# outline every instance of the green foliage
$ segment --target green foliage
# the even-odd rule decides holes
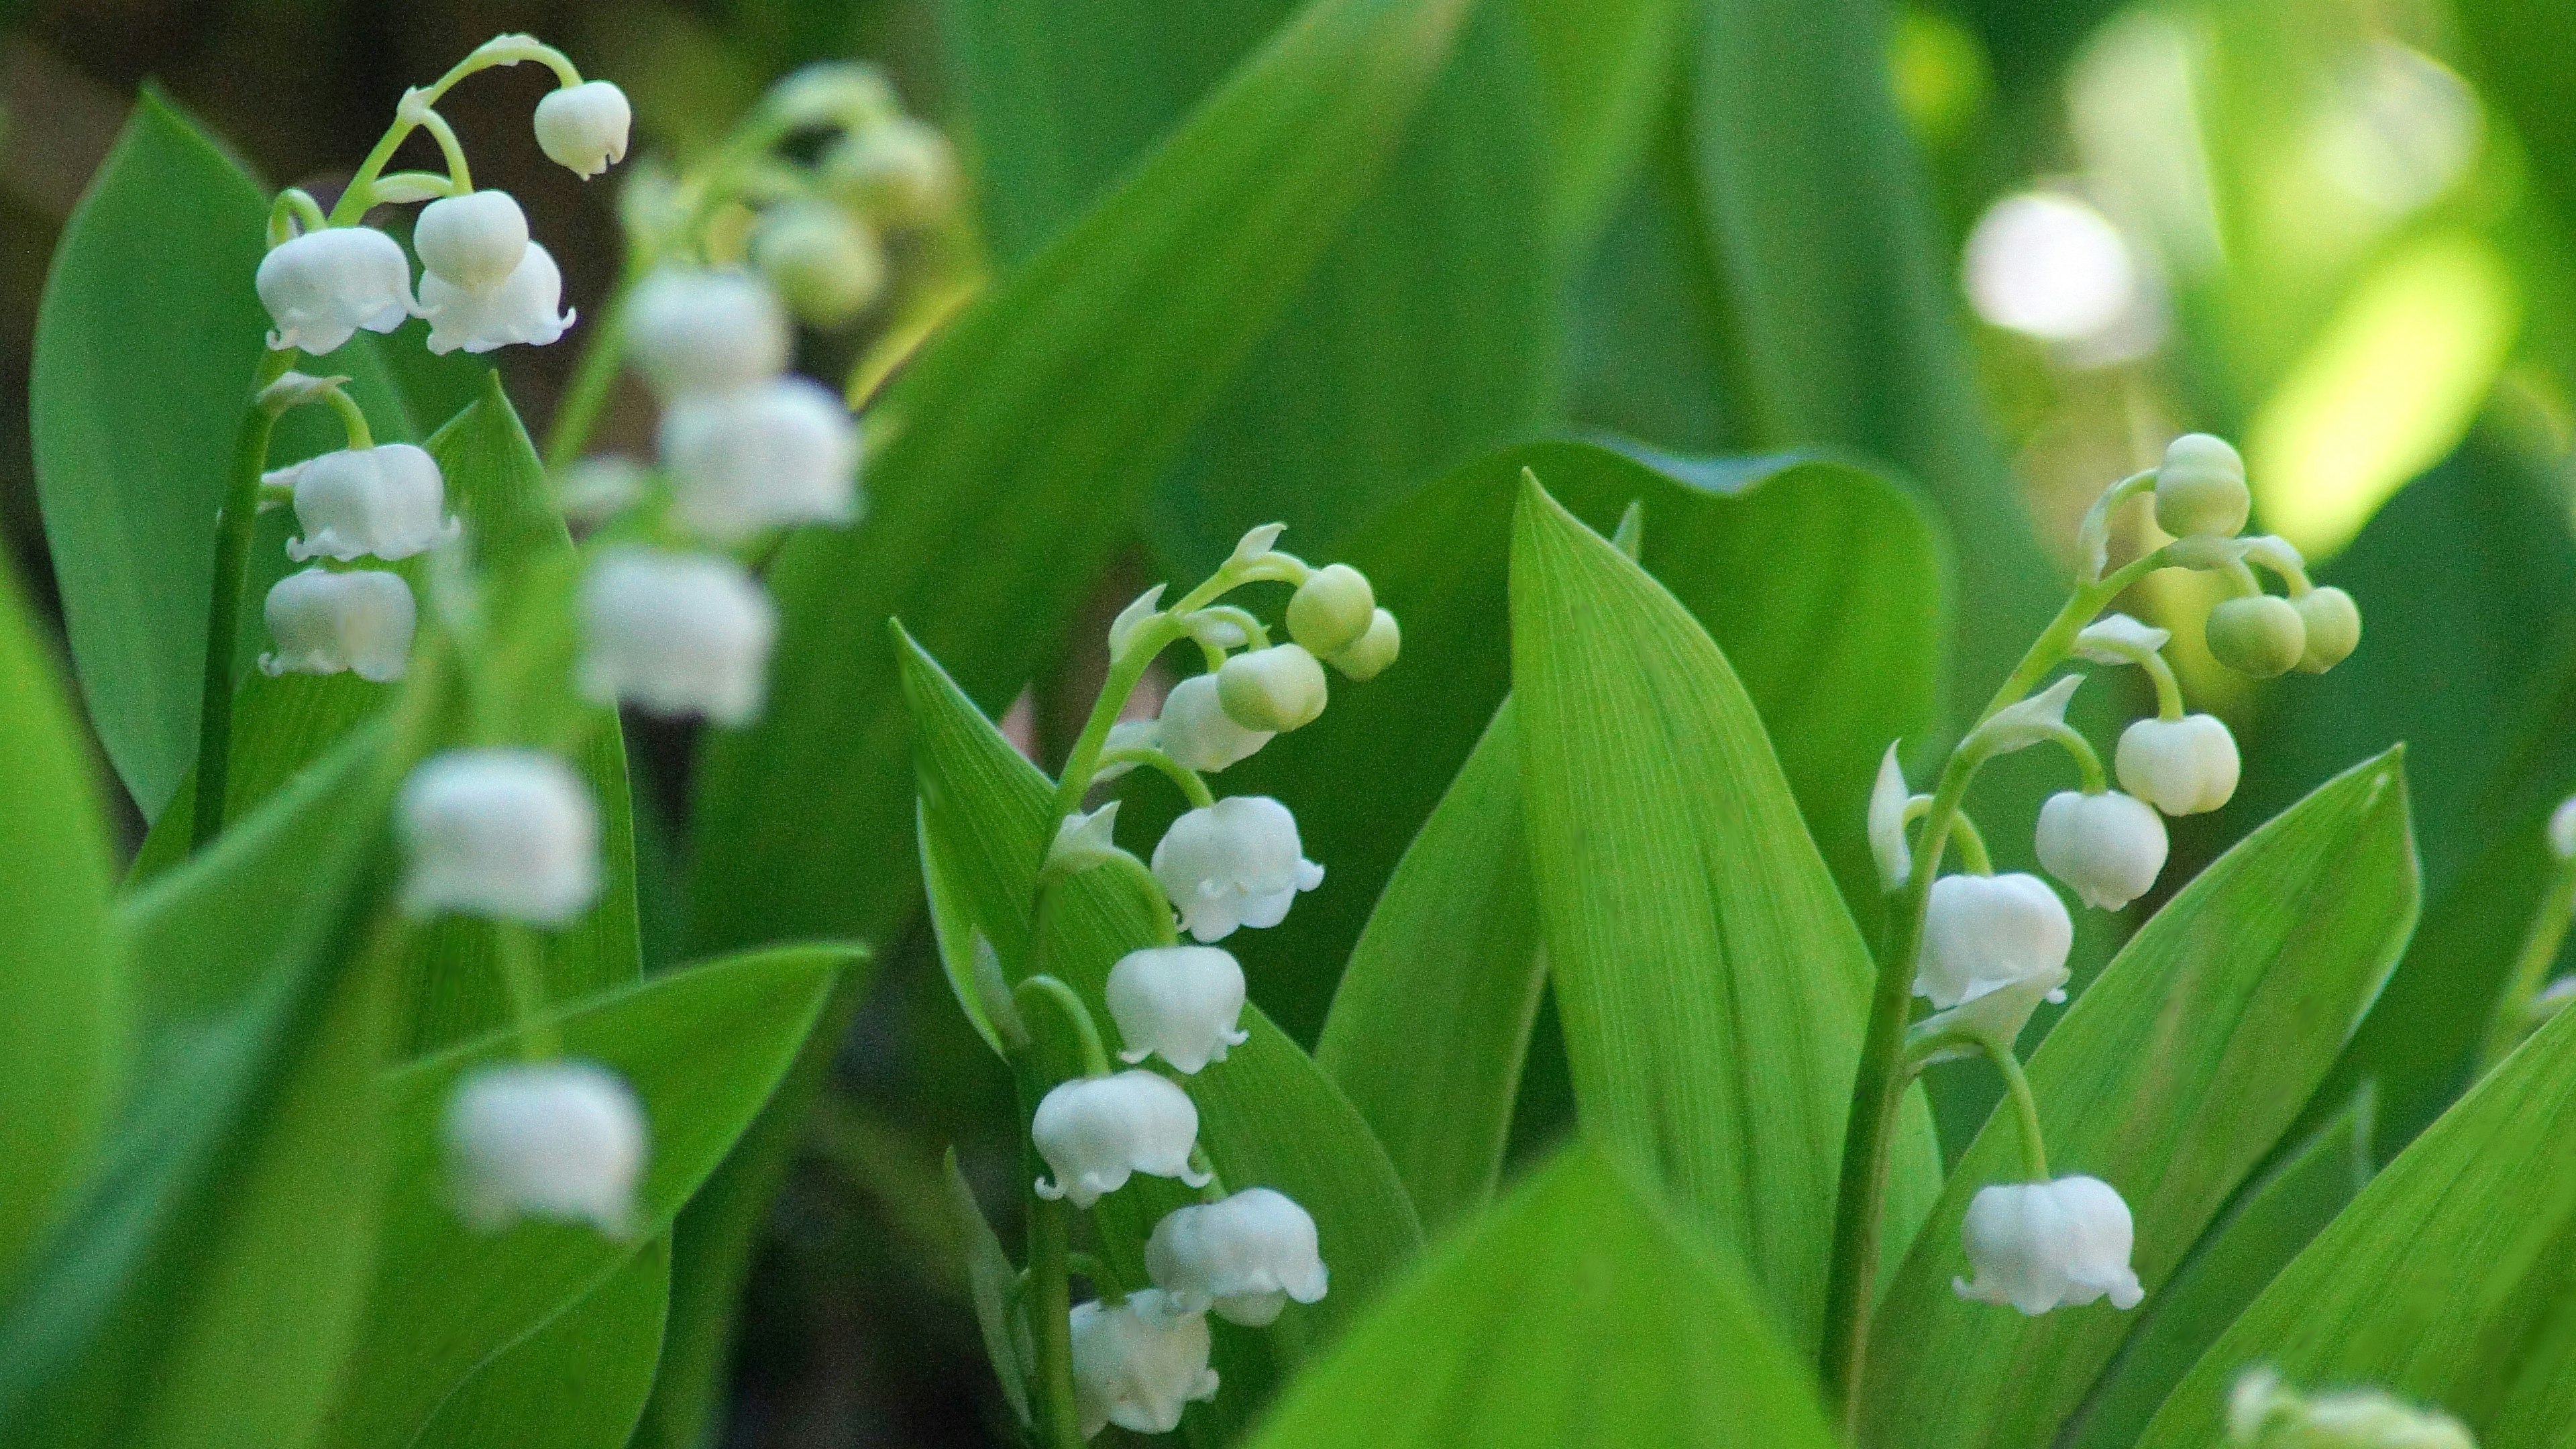
[[[659,1365],[670,1285],[671,1243],[667,1235],[648,1242],[607,1278],[565,1310],[477,1367],[440,1406],[412,1443],[420,1449],[470,1449],[502,1443],[545,1446],[549,1449],[624,1449],[637,1426]]]

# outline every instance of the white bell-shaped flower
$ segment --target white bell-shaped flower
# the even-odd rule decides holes
[[[1983,993],[1953,1007],[1933,1013],[1907,1027],[1907,1043],[1918,1066],[1982,1055],[1981,1041],[2011,1048],[2043,1001],[2063,1001],[2070,974],[2063,966]]]
[[[1990,876],[1956,874],[1939,877],[1931,886],[1914,990],[1938,1008],[1950,1008],[2013,984],[2054,974],[2062,977],[2072,938],[2072,923],[2063,902],[2045,882],[2027,873]]]
[[[471,293],[488,293],[498,288],[520,269],[531,241],[526,218],[519,204],[506,192],[487,189],[430,201],[418,214],[412,242],[427,274],[452,288]]]
[[[765,694],[766,668],[777,630],[775,606],[749,571],[725,556],[622,548],[602,552],[582,582],[579,604],[584,646],[577,673],[583,693],[598,703],[624,701],[664,717],[702,716],[724,725],[741,725],[757,715]]]
[[[459,535],[459,521],[445,514],[442,475],[432,455],[412,444],[394,443],[363,449],[347,449],[319,455],[293,470],[293,502],[304,533],[285,544],[289,557],[299,561],[325,557],[344,562],[367,556],[393,561],[419,554]]]
[[[858,427],[838,397],[807,378],[775,379],[734,393],[683,395],[666,410],[659,427],[662,458],[675,483],[673,514],[680,524],[703,537],[720,542],[735,542],[769,527],[814,522],[845,523],[857,516]]]
[[[2146,803],[2115,790],[2093,795],[2066,790],[2050,797],[2042,806],[2035,830],[2035,851],[2044,869],[2074,890],[2086,906],[2109,910],[2121,909],[2151,888],[2167,857],[2168,837],[2161,817]]]
[[[590,1223],[609,1238],[628,1239],[637,1231],[635,1190],[648,1154],[644,1109],[628,1085],[605,1067],[581,1060],[486,1065],[462,1080],[449,1101],[444,1127],[454,1201],[460,1217],[477,1232],[497,1232],[524,1218]]]
[[[1304,1208],[1276,1190],[1258,1187],[1234,1193],[1216,1203],[1187,1206],[1167,1214],[1152,1231],[1145,1249],[1145,1263],[1154,1283],[1184,1310],[1212,1311],[1228,1321],[1255,1328],[1275,1322],[1287,1300],[1314,1304],[1326,1295],[1329,1273],[1320,1258],[1316,1225]]]
[[[790,357],[791,335],[784,307],[765,282],[745,272],[666,267],[651,273],[636,289],[627,311],[628,351],[634,366],[665,401],[692,394],[731,392],[751,387],[783,373]]]
[[[414,770],[401,791],[396,819],[410,860],[402,891],[404,908],[414,916],[442,912],[545,924],[566,922],[588,908],[600,891],[600,822],[588,785],[564,760],[524,748],[457,749],[434,757]]]
[[[792,311],[812,326],[829,330],[846,324],[883,297],[888,277],[887,263],[877,238],[837,207],[821,201],[790,201],[769,209],[754,229],[749,240],[749,255]]]
[[[1194,937],[1202,943],[1218,941],[1242,926],[1269,928],[1284,918],[1297,893],[1317,888],[1324,878],[1323,867],[1303,858],[1294,817],[1282,803],[1269,797],[1228,797],[1180,816],[1157,845],[1150,865]]]
[[[483,291],[464,291],[434,273],[424,274],[420,285],[421,313],[432,323],[426,346],[432,353],[443,354],[459,349],[478,354],[512,344],[547,345],[559,339],[576,319],[569,309],[558,314],[562,288],[560,269],[544,245],[531,241],[517,267],[499,285]]]
[[[601,79],[554,90],[539,101],[533,113],[533,130],[543,152],[552,160],[587,180],[623,159],[627,152],[632,118],[630,101],[619,87]]]
[[[1212,1339],[1204,1314],[1179,1312],[1160,1291],[1146,1288],[1114,1304],[1094,1300],[1075,1306],[1070,1313],[1070,1355],[1080,1432],[1089,1439],[1111,1424],[1142,1434],[1168,1433],[1179,1426],[1186,1403],[1211,1401],[1219,1390],[1218,1374],[1208,1366]]]
[[[1988,1185],[1973,1197],[1963,1221],[1962,1240],[1976,1280],[1954,1279],[1954,1289],[1963,1299],[2009,1305],[2032,1317],[2060,1306],[2080,1306],[2106,1297],[2115,1308],[2130,1309],[2143,1298],[2143,1289],[2130,1264],[2134,1230],[2130,1209],[2111,1185],[2090,1176],[2070,1176],[2050,1182]]]
[[[273,677],[288,673],[325,675],[349,671],[371,682],[388,682],[404,677],[416,627],[416,604],[408,585],[396,574],[373,570],[335,572],[316,566],[285,577],[270,589],[264,604],[265,623],[277,648],[259,659],[261,671]]]
[[[1217,676],[1203,673],[1178,682],[1167,695],[1160,713],[1159,744],[1172,759],[1191,769],[1213,774],[1249,757],[1275,737],[1272,731],[1249,729],[1236,722],[1222,707]]]
[[[256,270],[255,287],[276,326],[267,339],[270,349],[297,348],[319,356],[335,351],[360,329],[390,333],[415,312],[408,261],[399,243],[383,232],[367,227],[320,228],[269,249]]]
[[[1034,1185],[1041,1198],[1069,1200],[1076,1208],[1088,1209],[1102,1196],[1123,1187],[1133,1173],[1174,1178],[1196,1188],[1210,1179],[1189,1165],[1198,1130],[1198,1111],[1186,1092],[1154,1072],[1131,1070],[1109,1076],[1070,1079],[1047,1092],[1032,1117],[1031,1138],[1054,1175]]]
[[[2177,721],[2153,717],[2138,719],[2123,732],[2115,753],[2116,775],[2123,789],[2171,817],[2215,810],[2227,803],[2237,785],[2241,767],[2237,745],[2224,723],[2208,714],[2190,714]]]
[[[1158,1052],[1174,1069],[1190,1075],[1226,1058],[1228,1049],[1249,1039],[1238,1023],[1247,995],[1242,967],[1228,951],[1210,946],[1180,945],[1131,950],[1114,965],[1105,984],[1104,997],[1125,1046],[1119,1058],[1133,1065]]]

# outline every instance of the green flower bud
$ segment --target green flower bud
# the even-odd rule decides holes
[[[2287,600],[2270,594],[2224,600],[2210,613],[2205,634],[2210,652],[2222,665],[2254,678],[2277,677],[2299,663],[2307,647],[2306,630],[2299,610]]]
[[[826,149],[818,164],[823,185],[834,198],[887,227],[927,226],[944,218],[955,206],[957,183],[955,160],[945,138],[933,126],[904,115],[846,135]]]
[[[2237,1449],[2475,1449],[2474,1439],[2457,1420],[2439,1410],[2418,1408],[2371,1387],[2304,1394],[2286,1387],[2271,1370],[2257,1368],[2242,1376],[2231,1394],[2228,1412],[2229,1443]]]
[[[1328,684],[1320,662],[1303,646],[1290,643],[1241,653],[1228,660],[1218,673],[1219,703],[1226,716],[1245,729],[1283,732],[1296,729],[1318,717],[1327,704]]]
[[[1375,603],[1371,584],[1359,570],[1337,562],[1315,570],[1293,595],[1286,609],[1286,623],[1292,638],[1318,657],[1329,657],[1359,640],[1372,625]]]
[[[774,208],[761,218],[750,239],[750,256],[791,310],[812,326],[828,329],[848,323],[880,298],[886,285],[886,265],[875,237],[833,206],[809,201],[793,201]]]
[[[2359,642],[2362,623],[2357,606],[2349,594],[2337,587],[2324,586],[2291,600],[2305,628],[2305,646],[2297,667],[2306,672],[2321,674],[2349,656]]]
[[[2232,536],[2244,529],[2251,509],[2243,461],[2234,447],[2211,434],[2191,433],[2175,438],[2167,449],[2155,483],[2155,512],[2159,527],[2181,539],[2201,535]]]
[[[1373,678],[1395,662],[1400,652],[1401,632],[1395,616],[1385,608],[1375,608],[1365,633],[1333,655],[1328,661],[1353,681],[1365,681]]]

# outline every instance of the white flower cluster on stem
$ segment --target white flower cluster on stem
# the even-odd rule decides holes
[[[291,561],[322,560],[273,584],[264,602],[264,621],[276,647],[258,660],[267,675],[353,673],[371,682],[390,682],[406,675],[417,625],[417,604],[403,577],[383,569],[337,567],[370,558],[386,563],[410,558],[458,536],[459,523],[446,515],[443,478],[435,460],[423,449],[404,443],[373,445],[363,415],[341,388],[346,379],[312,379],[288,372],[270,394],[331,402],[341,410],[351,445],[263,475],[262,491],[289,496],[303,532],[284,545]]]

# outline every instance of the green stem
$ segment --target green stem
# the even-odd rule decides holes
[[[1954,812],[1952,825],[1965,868],[1973,874],[1988,876],[1993,874],[1992,862],[1981,834],[1964,810]]]
[[[556,475],[579,459],[587,446],[624,359],[628,325],[627,302],[646,265],[643,247],[629,247],[628,260],[612,293],[602,304],[599,321],[587,332],[577,367],[557,406],[548,433],[544,459],[548,473]]]
[[[230,721],[234,684],[236,643],[263,474],[276,415],[258,396],[291,369],[299,354],[292,348],[265,353],[251,389],[254,400],[242,421],[225,500],[218,518],[202,682],[194,814],[191,829],[192,849],[204,847],[222,832],[227,801]]]
[[[2497,1000],[2482,1046],[2479,1075],[2484,1076],[2514,1050],[2526,1032],[2533,1003],[2545,987],[2549,970],[2556,960],[2576,914],[2576,860],[2557,860],[2545,891],[2534,912],[2505,990]]]
[[[1161,904],[1161,908],[1152,912],[1155,919],[1156,945],[1167,946],[1178,944],[1178,934],[1173,919],[1173,910],[1160,881],[1144,863],[1131,854],[1121,852],[1111,857],[1107,867],[1126,875],[1145,893],[1149,901]]]
[[[1100,764],[1128,763],[1148,766],[1169,777],[1194,808],[1211,808],[1215,802],[1212,792],[1198,773],[1181,764],[1160,749],[1140,748],[1105,750],[1099,758]]]
[[[1025,1304],[1035,1360],[1035,1388],[1040,1432],[1047,1449],[1084,1449],[1073,1379],[1070,1353],[1069,1205],[1060,1199],[1050,1201],[1031,1189],[1027,1199],[1029,1286]],[[1036,1174],[1025,1174],[1034,1185]]]
[[[1101,691],[1066,762],[1054,798],[1052,816],[1059,820],[1078,809],[1094,778],[1107,737],[1155,657],[1183,633],[1174,615],[1185,611],[1176,607],[1146,620],[1111,664]]]
[[[2015,1107],[2027,1180],[2035,1182],[2051,1181],[2042,1128],[2034,1095],[2020,1061],[2010,1047],[1983,1033],[1976,1033],[1970,1038],[1993,1063],[2004,1080],[2008,1095]]]
[[[461,144],[450,124],[435,111],[427,111],[419,124],[429,132],[441,151],[453,188],[452,195],[469,195],[473,189],[468,161]]]
[[[1071,986],[1055,976],[1040,974],[1025,978],[1013,988],[1013,998],[1026,1016],[1031,1001],[1043,999],[1052,1004],[1061,1018],[1074,1028],[1086,1075],[1108,1076],[1112,1069],[1096,1024],[1087,1007]]]
[[[514,921],[500,920],[492,923],[498,965],[512,1012],[515,1031],[522,1058],[531,1061],[547,1061],[562,1055],[560,1028],[549,1013],[543,970],[532,934],[526,926]]]
[[[347,447],[352,450],[373,449],[374,443],[370,426],[361,407],[341,386],[331,386],[323,393],[338,415],[343,425]]]

